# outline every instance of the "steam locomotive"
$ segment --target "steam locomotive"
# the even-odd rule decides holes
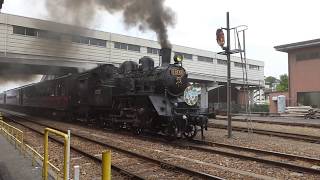
[[[144,131],[154,132],[162,134],[169,138],[177,138],[184,137],[190,139],[194,138],[199,130],[203,136],[203,132],[207,127],[208,118],[206,113],[202,112],[197,103],[199,94],[196,88],[188,82],[188,75],[186,71],[182,66],[183,55],[175,55],[174,60],[174,64],[170,64],[171,56],[171,49],[161,49],[162,63],[160,67],[154,67],[154,61],[149,57],[144,57],[139,60],[139,64],[133,61],[125,61],[118,68],[111,64],[105,64],[83,73],[68,75],[51,80],[44,81],[10,90],[0,94],[0,104],[10,107],[18,108],[38,114],[42,114],[47,111],[52,115],[63,116],[62,119],[77,120],[85,121],[85,123],[95,123],[102,127],[110,127],[114,129],[119,129],[123,128],[131,130],[135,133],[139,134]]]

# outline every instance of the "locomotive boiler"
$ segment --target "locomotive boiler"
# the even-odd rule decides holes
[[[114,129],[129,129],[138,134],[145,131],[163,134],[169,138],[177,138],[181,137],[192,138],[196,136],[197,132],[201,130],[203,137],[203,130],[206,129],[208,120],[207,115],[200,110],[197,102],[199,94],[197,90],[189,81],[187,71],[182,67],[183,55],[174,55],[174,63],[170,63],[171,59],[171,49],[161,49],[161,57],[162,61],[161,66],[154,67],[154,61],[149,57],[143,57],[137,63],[133,61],[125,61],[118,68],[111,64],[105,64],[83,73],[64,76],[53,80],[50,80],[6,91],[0,103],[5,104],[7,96],[11,98],[8,102],[12,102],[8,106],[19,106],[30,111],[46,111],[54,115],[62,115],[64,119],[79,120],[88,123],[95,123],[102,127],[110,127]]]

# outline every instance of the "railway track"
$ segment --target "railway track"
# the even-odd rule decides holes
[[[140,180],[144,180],[145,178],[139,175],[129,171],[120,166],[114,165],[112,163],[111,167],[113,171],[114,170],[118,172],[131,179]],[[79,148],[71,145],[70,148],[71,150],[76,152],[98,163],[102,165],[102,159],[99,157],[82,150]],[[21,126],[25,128],[42,136],[44,135],[43,130],[44,128],[41,130],[35,128],[31,126],[17,121],[12,118],[9,117],[9,118],[12,122]],[[49,139],[54,141],[62,145],[64,144],[64,142],[56,138],[49,136]]]
[[[265,164],[273,165],[274,166],[292,170],[298,172],[304,172],[314,174],[320,174],[320,170],[309,167],[307,166],[316,165],[320,165],[320,160],[318,159],[307,157],[294,155],[271,151],[267,151],[245,147],[242,147],[225,144],[206,141],[195,140],[181,145],[180,143],[175,145],[188,149],[191,149],[204,152],[237,158],[247,161],[247,160],[254,161]],[[145,136],[138,136],[137,138],[150,141],[151,139],[150,137],[146,138]],[[163,139],[157,139],[152,138],[152,141],[159,141],[163,142]],[[49,127],[46,122],[43,126]],[[128,135],[128,133],[119,133],[122,134]],[[56,127],[51,127],[56,129]],[[170,167],[165,165],[164,165],[166,167]]]
[[[210,153],[226,155],[227,156],[259,162],[272,165],[289,169],[300,172],[306,172],[311,173],[320,174],[320,169],[311,168],[312,165],[320,165],[320,159],[296,155],[277,152],[273,151],[269,151],[258,149],[232,145],[207,141],[197,140],[191,140],[191,144],[183,145],[191,148]],[[308,168],[305,164],[309,164]]]
[[[307,142],[320,144],[320,138],[319,136],[315,136],[299,134],[289,133],[274,131],[259,129],[250,129],[243,127],[232,126],[232,130],[236,131],[245,132],[252,132],[257,134],[273,136],[290,139],[302,141]],[[228,129],[226,125],[210,123],[208,125],[209,128]]]
[[[318,169],[311,168],[312,165],[320,165],[320,159],[313,158],[302,156],[277,152],[273,151],[268,151],[257,149],[245,147],[237,146],[226,144],[207,141],[194,140],[187,142],[183,141],[183,143],[172,143],[172,144],[180,147],[202,151],[215,154],[220,154],[226,156],[233,157],[246,160],[254,161],[275,166],[284,168],[300,172],[304,172],[311,173],[320,174],[320,170]],[[94,142],[117,150],[124,151],[113,146],[98,141]],[[163,140],[154,138],[151,140],[164,142]],[[90,139],[81,136],[81,138],[85,139],[89,141]],[[49,126],[45,124],[38,123],[43,126]],[[305,164],[309,165],[310,167],[305,166]],[[72,136],[80,136],[76,134]],[[163,165],[168,167],[171,165]],[[55,126],[50,128],[56,128]],[[150,137],[147,139],[151,139]],[[161,162],[157,162],[161,164]]]
[[[250,119],[252,120],[242,119],[237,119],[233,118],[232,121],[239,122],[247,122],[245,123],[249,122],[263,124],[270,124],[279,125],[294,126],[305,127],[316,128],[320,128],[320,124],[310,124],[294,122],[290,122],[276,121],[260,120]],[[217,118],[217,120],[222,120],[227,121],[227,119],[225,118]],[[214,122],[214,119],[213,120]]]
[[[123,172],[131,179],[152,179],[155,174],[160,174],[164,177],[155,177],[158,178],[172,178],[183,179],[193,177],[198,177],[204,179],[223,179],[223,178],[211,175],[206,173],[195,171],[191,169],[173,164],[149,157],[145,155],[139,154],[129,150],[117,147],[113,145],[86,137],[79,134],[72,133],[72,140],[71,149],[82,154],[87,157],[89,157],[100,163],[101,163],[101,158],[99,158],[102,152],[89,152],[85,151],[78,147],[72,144],[80,144],[84,147],[90,147],[94,146],[96,150],[97,149],[102,149],[109,148],[113,150],[113,154],[116,154],[117,158],[113,158],[113,162],[121,165],[116,165],[112,164],[112,168],[117,171]],[[40,129],[44,129],[42,128],[47,127],[53,128],[65,132],[63,129],[59,129],[55,127],[51,127],[45,124],[40,123],[36,122],[11,114],[14,118],[11,118],[12,121],[40,134],[43,134]],[[15,118],[19,118],[24,120],[29,122],[23,122],[15,120]],[[37,124],[38,128],[35,128],[33,124]],[[118,163],[116,159],[120,159]],[[142,170],[148,170],[146,171],[140,171]]]

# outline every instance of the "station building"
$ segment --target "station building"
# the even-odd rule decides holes
[[[313,40],[305,41],[288,44],[278,46],[274,46],[277,51],[285,52],[288,53],[289,89],[289,106],[295,106],[302,105],[311,106],[315,107],[320,108],[320,39],[315,39]]]
[[[12,73],[55,74],[70,72],[81,69],[90,69],[100,64],[111,63],[118,67],[122,62],[130,60],[138,62],[138,60],[144,56],[148,56],[154,59],[156,67],[159,65],[159,54],[160,46],[157,41],[150,40],[118,34],[73,26],[49,21],[6,14],[0,14],[0,72],[4,71]],[[210,51],[177,45],[172,45],[172,58],[175,53],[183,54],[184,59],[183,65],[188,72],[189,77],[195,82],[200,83],[202,87],[201,102],[204,107],[208,107],[208,103],[221,103],[226,102],[227,60],[226,56]],[[244,84],[243,77],[243,68],[247,68],[248,82],[250,86],[259,87],[264,85],[264,62],[259,60],[247,59],[247,64],[244,64],[239,57],[231,56],[232,98],[233,103],[239,103],[240,89]]]

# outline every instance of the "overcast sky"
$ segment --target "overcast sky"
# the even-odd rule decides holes
[[[312,0],[305,1],[275,0],[260,1],[254,0],[225,0],[221,1],[211,0],[167,0],[166,5],[170,7],[176,12],[177,20],[175,27],[169,29],[169,39],[174,44],[218,52],[222,49],[216,44],[215,35],[215,29],[226,26],[225,16],[228,10],[230,13],[230,19],[231,27],[242,25],[247,25],[246,38],[247,57],[251,59],[260,60],[265,62],[265,76],[271,75],[277,77],[281,74],[287,73],[287,54],[275,51],[273,47],[279,45],[319,38],[320,26],[318,22],[320,1]],[[91,28],[116,33],[156,40],[156,36],[154,32],[140,32],[135,28],[127,30],[122,23],[122,18],[120,14],[112,15],[108,13],[100,12],[98,18]],[[2,12],[24,16],[44,19],[48,19],[43,0],[5,0]]]

